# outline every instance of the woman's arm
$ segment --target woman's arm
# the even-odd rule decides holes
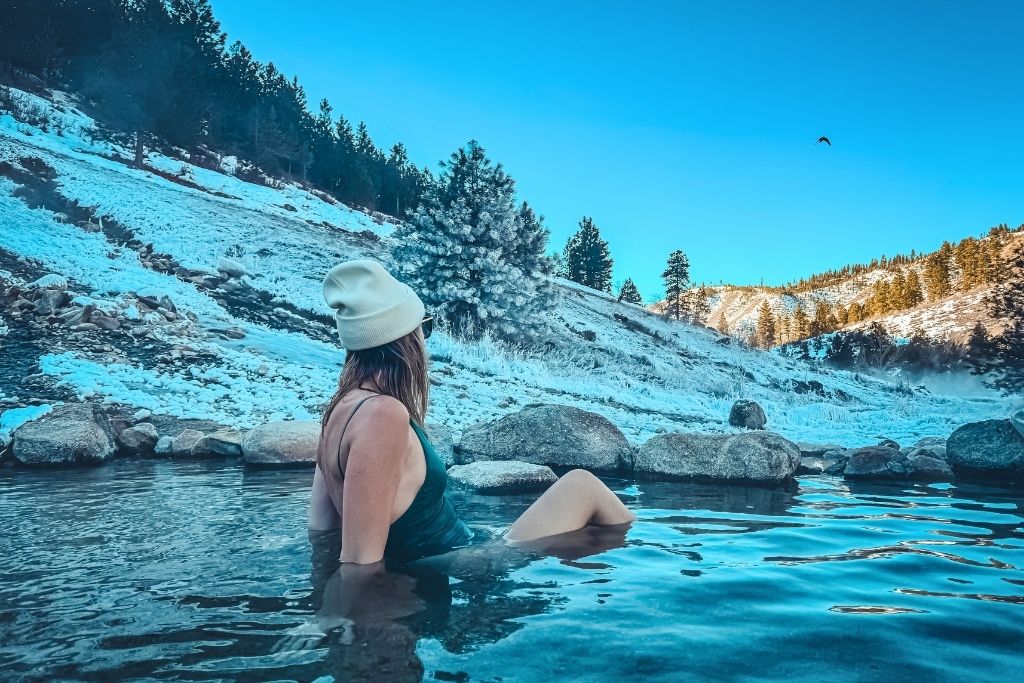
[[[396,495],[409,442],[408,428],[409,415],[407,410],[396,398],[369,402],[358,417],[368,426],[354,432],[345,469],[342,518],[342,537],[341,562],[371,564],[382,560],[390,528]]]
[[[326,479],[317,464],[314,475],[308,517],[308,529],[316,531],[322,531],[338,529],[341,525],[341,519],[328,491]]]

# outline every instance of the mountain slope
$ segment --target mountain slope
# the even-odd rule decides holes
[[[61,134],[0,113],[0,283],[23,288],[36,278],[54,273],[66,277],[80,304],[103,310],[126,324],[120,330],[69,330],[52,320],[33,327],[9,313],[0,323],[0,341],[12,372],[32,375],[31,393],[16,376],[0,380],[9,404],[23,404],[36,395],[89,397],[124,403],[164,414],[213,419],[228,425],[251,426],[270,419],[314,419],[334,388],[344,355],[336,344],[319,286],[324,273],[339,260],[368,256],[387,262],[394,244],[389,226],[295,186],[265,187],[153,153],[146,162],[161,173],[139,170],[109,158],[126,152],[98,138],[89,119],[69,106],[41,100],[33,103],[61,121]],[[532,401],[566,403],[603,414],[619,426],[634,444],[664,430],[730,430],[725,419],[733,400],[750,397],[765,406],[771,428],[791,438],[861,445],[883,435],[907,441],[929,434],[947,434],[962,422],[1008,414],[1011,402],[988,394],[970,397],[937,394],[739,347],[714,331],[666,321],[640,308],[559,278],[558,322],[565,332],[534,352],[514,351],[490,340],[464,344],[438,329],[428,342],[432,370],[431,417],[458,432],[473,421],[497,417]],[[171,301],[178,314],[161,317],[144,304],[164,296]]]

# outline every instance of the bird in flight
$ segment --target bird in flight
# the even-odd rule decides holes
[[[823,142],[825,143],[830,147],[831,147],[831,143],[828,137],[824,136],[820,136],[822,137],[819,137],[815,144],[818,144]]]

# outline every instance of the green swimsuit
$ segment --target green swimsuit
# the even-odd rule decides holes
[[[408,509],[390,525],[384,554],[386,558],[402,561],[409,561],[429,555],[440,554],[461,546],[468,545],[474,538],[474,532],[459,517],[445,494],[447,480],[446,467],[420,426],[410,418],[410,423],[422,443],[426,464],[425,480]],[[342,433],[355,412],[372,395],[361,400],[352,411]],[[338,467],[344,477],[341,465],[339,444]]]

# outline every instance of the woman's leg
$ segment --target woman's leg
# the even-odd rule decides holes
[[[562,476],[535,501],[511,526],[504,536],[510,540],[526,541],[580,529],[588,525],[612,525],[632,522],[637,518],[598,478],[586,470],[574,469]]]

